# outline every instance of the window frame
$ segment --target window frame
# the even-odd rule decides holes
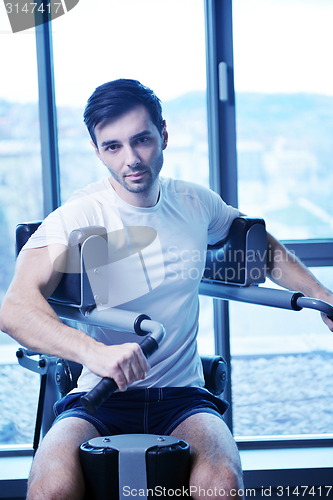
[[[233,67],[232,6],[232,0],[203,0],[205,9],[206,45],[208,134],[209,150],[210,185],[227,203],[237,207],[237,161],[236,138],[235,99]],[[60,205],[60,178],[54,77],[52,35],[49,22],[36,27],[36,52],[38,71],[39,102],[43,185],[44,216],[46,216]],[[296,253],[307,266],[316,267],[333,265],[333,240],[303,240],[295,242],[286,242],[288,248]],[[332,444],[332,435],[311,437],[305,435],[304,437],[285,439],[278,436],[274,439],[257,437],[252,440],[238,440],[238,446],[242,449],[281,448],[292,446],[308,447],[319,446],[328,446]],[[224,356],[230,367],[230,330],[228,301],[214,299],[214,323],[215,353]],[[228,96],[227,100],[220,100],[219,62],[226,63]],[[226,414],[226,422],[232,432],[232,378],[224,395],[230,403],[230,408]],[[26,449],[22,446],[21,453]],[[20,450],[15,449],[15,455]]]
[[[44,212],[44,218],[61,205],[59,156],[58,145],[57,118],[55,95],[52,32],[50,22],[47,22],[35,27],[37,68],[38,72],[39,106],[41,151],[42,163],[43,194]],[[44,15],[48,15],[47,9]]]
[[[207,106],[210,182],[211,189],[218,193],[226,203],[238,207],[237,190],[237,165],[236,142],[235,103],[233,76],[232,16],[232,5],[230,0],[225,1],[205,0],[206,51],[207,83]],[[215,353],[223,356],[230,368],[231,367],[229,306],[227,301],[214,299],[214,321]],[[219,62],[227,63],[227,100],[223,101],[219,100]],[[225,420],[232,433],[233,428],[231,379],[224,392],[224,396],[230,404],[228,411],[225,416]]]

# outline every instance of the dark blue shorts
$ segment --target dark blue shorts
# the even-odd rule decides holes
[[[135,389],[124,392],[116,392],[92,414],[88,413],[80,402],[81,393],[69,394],[57,402],[54,406],[56,417],[55,422],[67,417],[77,417],[89,421],[103,436],[119,434],[143,434],[141,433],[168,435],[183,421],[191,415],[202,412],[212,413],[221,417],[229,406],[227,402],[212,395],[204,389],[192,387],[179,388],[168,387],[164,388]]]

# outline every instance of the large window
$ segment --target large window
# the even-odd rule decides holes
[[[53,21],[50,27],[53,44],[57,132],[59,157],[61,196],[62,203],[76,190],[109,174],[95,155],[82,119],[83,109],[89,96],[96,86],[109,80],[122,77],[138,79],[155,90],[162,102],[171,141],[165,155],[164,175],[195,181],[209,186],[207,131],[204,10],[202,0],[169,0],[167,7],[163,0],[121,0],[110,2],[99,0],[92,5],[88,0],[81,0],[72,11]],[[1,253],[1,298],[6,291],[13,275],[15,258],[14,251],[14,234],[16,224],[23,221],[41,220],[43,216],[43,194],[38,109],[37,67],[34,29],[12,35],[5,11],[0,9],[3,44],[7,48],[1,52],[1,66],[9,69],[2,85],[0,97],[1,213],[2,234]],[[1,355],[0,360],[1,386],[0,399],[8,410],[2,412],[0,424],[2,444],[30,443],[32,439],[39,377],[18,366],[15,356],[17,344],[1,332]],[[214,330],[211,298],[201,297],[200,348],[202,353],[214,352]],[[46,73],[50,70],[43,59],[42,76],[38,84],[45,90],[50,90]],[[47,160],[43,168],[48,179],[50,165]],[[44,198],[49,192],[50,184],[44,184]],[[28,385],[32,389],[23,395],[21,391]],[[40,36],[38,43],[42,54],[43,42]],[[7,405],[7,398],[15,408]],[[46,141],[43,146],[47,150],[49,146]],[[47,130],[49,122],[42,125]],[[186,22],[190,13],[191,23]]]
[[[269,230],[279,238],[295,240],[333,238],[333,226],[330,199],[333,114],[333,84],[330,70],[331,22],[333,15],[331,3],[323,0],[233,0],[233,14],[238,172],[238,185],[231,151],[236,145],[228,120],[233,113],[233,94],[223,102],[210,102],[210,122],[217,131],[222,107],[226,139],[220,136],[216,142],[222,164],[214,152],[209,180],[207,124],[204,3],[209,16],[216,9],[228,11],[231,1],[175,0],[95,0],[80,0],[76,7],[52,23],[61,197],[62,203],[77,189],[106,176],[107,172],[95,155],[82,120],[82,113],[87,99],[97,85],[119,77],[135,78],[154,89],[162,101],[170,137],[165,156],[164,174],[212,186],[232,204],[238,199],[242,212],[265,218]],[[230,309],[233,421],[234,435],[239,436],[296,435],[329,433],[332,427],[332,338],[313,311],[296,313],[231,302]],[[0,9],[1,37],[6,50],[1,51],[1,66],[8,69],[0,91],[0,123],[1,257],[1,300],[12,277],[15,258],[13,241],[16,224],[24,220],[37,220],[43,217],[36,58],[34,30],[12,35],[4,10]],[[39,377],[17,366],[15,358],[16,343],[0,333],[1,401],[6,403],[0,421],[2,444],[31,442]],[[201,307],[199,346],[202,353],[212,353],[214,349],[213,307],[211,299],[201,296]],[[215,53],[217,62],[223,61],[224,44],[231,33],[217,25],[214,37],[206,30],[210,57]],[[215,306],[215,344],[219,352],[229,355],[228,341],[221,346],[222,330],[228,323],[227,307]],[[333,287],[332,267],[316,268],[312,270],[328,287]],[[29,385],[29,393],[14,395],[15,390]],[[14,409],[6,407],[9,396]],[[230,85],[232,73],[226,75]],[[223,309],[223,320],[218,316]]]
[[[333,238],[333,222],[331,196],[331,187],[333,179],[331,164],[333,145],[331,138],[333,126],[333,77],[329,61],[333,38],[331,27],[333,16],[333,4],[324,0],[312,0],[305,2],[301,0],[254,0],[250,2],[242,0],[233,0],[234,52],[237,125],[238,176],[239,206],[248,213],[258,213],[264,216],[271,231],[278,237],[284,239]]]
[[[98,85],[117,78],[133,78],[152,88],[161,99],[170,137],[169,145],[166,151],[163,174],[196,181],[208,185],[209,179],[207,136],[204,14],[202,0],[171,0],[166,4],[164,0],[120,0],[111,2],[96,0],[93,7],[88,0],[80,0],[79,4],[70,13],[54,21],[53,38],[55,78],[59,136],[59,145],[62,201],[66,200],[75,189],[108,174],[106,169],[97,158],[90,144],[90,139],[82,120],[83,110],[89,96]],[[190,15],[191,23],[186,22]]]
[[[54,63],[58,126],[61,190],[61,197],[63,202],[77,189],[108,175],[106,167],[97,159],[82,119],[83,110],[89,96],[98,85],[117,78],[133,78],[152,88],[161,99],[169,133],[169,143],[165,153],[165,162],[162,175],[196,182],[209,186],[206,95],[205,34],[203,0],[143,0],[95,1],[92,9],[90,0],[80,0],[79,4],[68,14],[56,20],[53,32]],[[212,299],[201,297],[200,346],[201,352],[214,353],[214,339],[212,305]],[[72,68],[75,60],[75,72]]]
[[[34,29],[22,33],[12,34],[5,10],[0,7],[0,64],[2,71],[0,90],[0,224],[1,228],[0,249],[0,304],[12,278],[15,264],[15,228],[18,223],[41,219],[43,215],[38,103],[37,72]],[[32,443],[39,380],[38,376],[19,367],[15,355],[17,343],[0,331],[0,445],[7,444]]]
[[[333,177],[331,162],[333,151],[333,79],[329,62],[333,36],[331,28],[333,17],[333,5],[325,0],[251,0],[233,0],[233,20],[238,170],[238,197],[240,209],[247,214],[264,217],[269,231],[282,240],[327,239],[333,237],[333,220],[331,196]],[[230,303],[233,382],[234,433],[239,436],[295,435],[331,433],[333,421],[331,403],[333,391],[332,374],[333,346],[330,333],[314,311],[297,313]],[[332,290],[333,284],[332,268],[312,268],[315,275]],[[314,243],[308,253],[317,253]]]
[[[234,435],[238,437],[273,436],[277,437],[328,434],[332,434],[333,416],[333,337],[315,311],[305,310],[298,312],[230,302],[231,330],[232,380]],[[333,275],[332,268],[322,268],[311,269],[331,290],[333,286]],[[266,286],[273,286],[269,281]]]

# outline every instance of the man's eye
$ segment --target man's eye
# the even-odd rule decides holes
[[[146,137],[140,137],[142,138],[138,138],[138,143],[140,144],[144,144],[148,142],[148,138]]]
[[[111,151],[115,151],[117,150],[119,146],[115,144],[113,144],[109,146],[108,147],[107,149]]]

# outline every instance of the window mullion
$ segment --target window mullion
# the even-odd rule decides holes
[[[51,22],[47,22],[35,27],[36,39],[36,48],[38,75],[39,101],[40,129],[41,152],[42,162],[43,193],[44,205],[44,216],[46,216],[60,205],[60,181],[59,166],[57,126],[55,98],[52,37],[51,28]]]
[[[212,189],[221,195],[225,202],[234,206],[238,206],[237,195],[237,170],[236,147],[235,106],[233,74],[232,9],[232,0],[217,1],[213,0],[205,0],[206,39],[207,55],[207,98],[209,154],[210,172],[210,184]],[[229,307],[227,301],[214,300],[215,353],[223,356],[231,368],[230,343]],[[221,62],[226,64],[227,72],[227,95],[224,100],[220,100],[219,83],[219,66]],[[230,381],[224,395],[231,405],[226,415],[226,422],[232,432],[232,390]]]

